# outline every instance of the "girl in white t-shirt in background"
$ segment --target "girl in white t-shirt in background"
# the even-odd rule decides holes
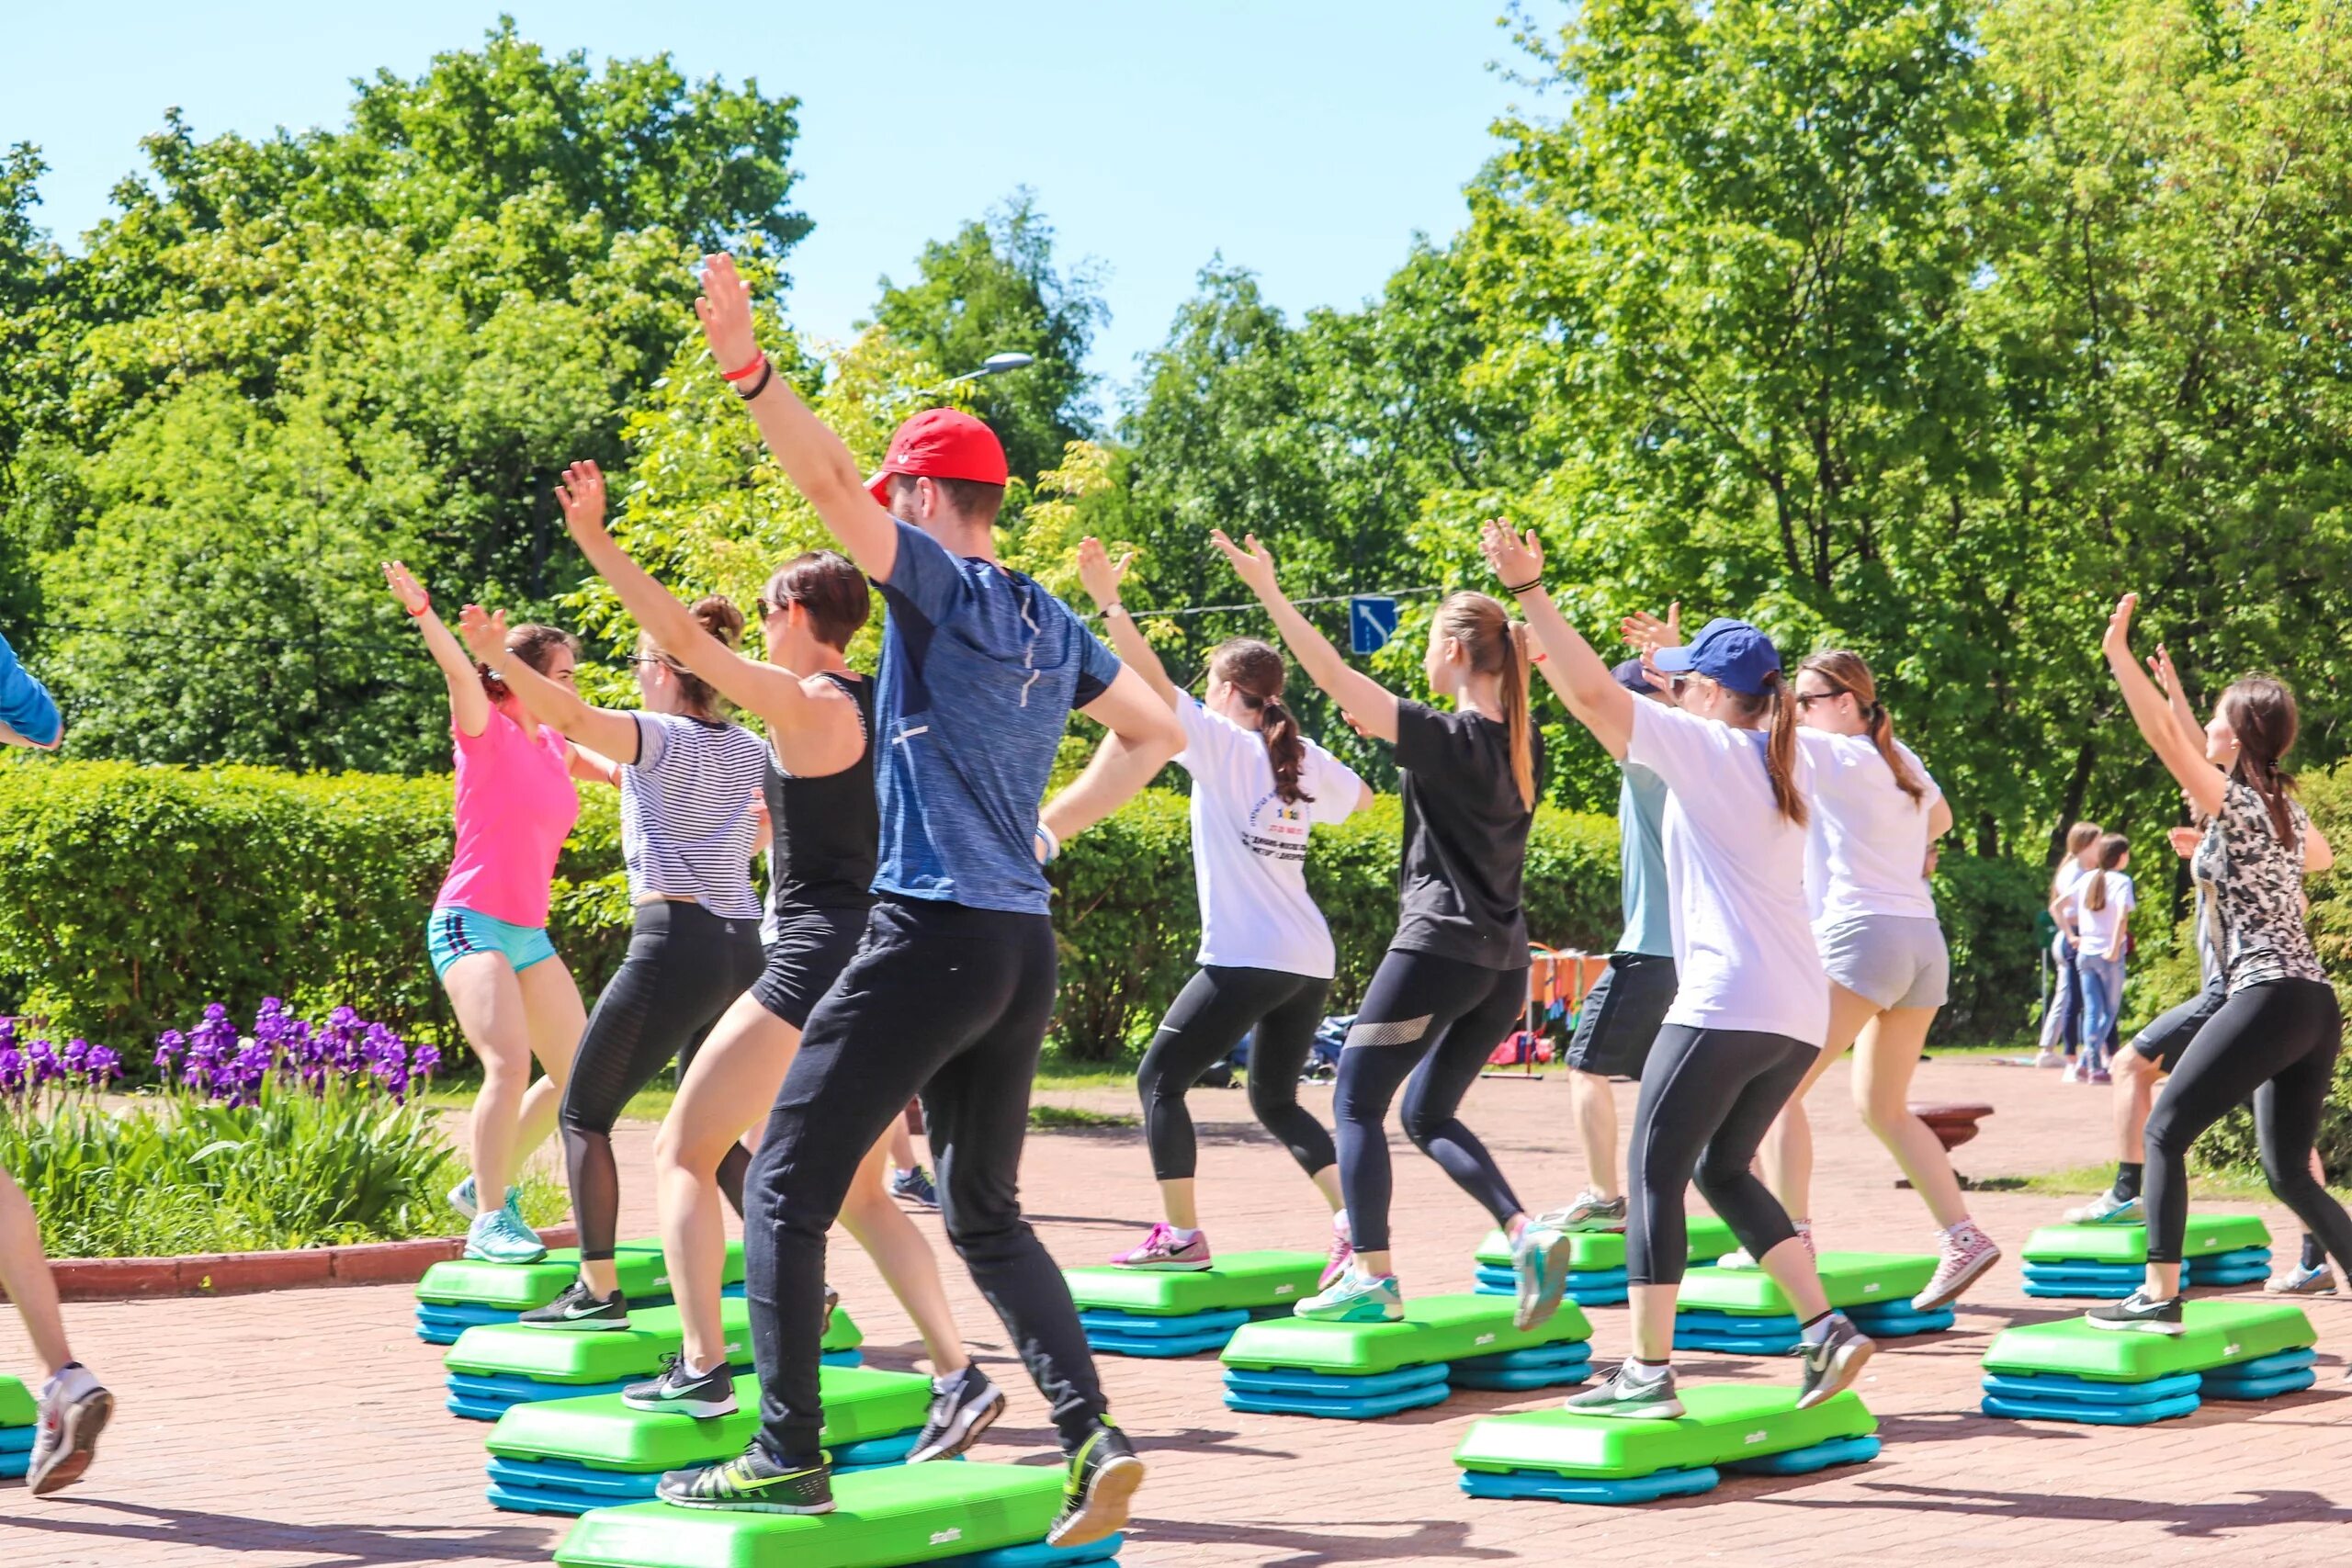
[[[2078,877],[2059,908],[2060,918],[2075,937],[2083,1043],[2077,1069],[2069,1069],[2069,1079],[2097,1083],[2111,1081],[2106,1064],[2106,1043],[2118,1018],[2124,984],[2128,919],[2136,903],[2136,889],[2126,871],[2130,862],[2128,841],[2122,834],[2109,832],[2098,841],[2094,867]]]
[[[1853,1382],[1875,1345],[1827,1303],[1814,1260],[1777,1199],[1748,1168],[1761,1138],[1815,1061],[1829,1029],[1829,990],[1805,907],[1804,869],[1814,763],[1798,741],[1795,708],[1772,644],[1746,622],[1713,620],[1690,646],[1653,650],[1651,662],[1670,679],[1678,707],[1635,699],[1549,600],[1536,540],[1498,522],[1486,527],[1483,548],[1543,649],[1545,679],[1612,757],[1646,766],[1668,785],[1661,838],[1670,895],[1678,991],[1645,1069],[1630,1146],[1626,1250],[1634,1351],[1605,1382],[1567,1401],[1574,1413],[1660,1420],[1682,1414],[1670,1372],[1676,1302],[1687,1263],[1685,1190],[1692,1181],[1786,1295],[1802,1323],[1800,1408],[1823,1403]]]
[[[1912,1305],[1923,1313],[1944,1307],[1993,1266],[2001,1251],[1973,1221],[1941,1142],[1908,1107],[1908,1092],[1930,1024],[1948,997],[1950,956],[1928,880],[1935,842],[1953,823],[1950,807],[1917,756],[1897,740],[1866,661],[1849,650],[1825,650],[1803,661],[1793,680],[1802,745],[1814,763],[1805,883],[1814,935],[1830,982],[1827,1043],[1762,1145],[1762,1174],[1809,1246],[1814,1145],[1804,1096],[1849,1045],[1856,1048],[1851,1089],[1859,1114],[1899,1164],[1938,1222],[1939,1268]]]
[[[1195,1200],[1196,1143],[1184,1096],[1199,1076],[1254,1030],[1247,1077],[1250,1109],[1308,1175],[1332,1211],[1332,1240],[1321,1286],[1329,1287],[1351,1257],[1333,1137],[1299,1102],[1296,1089],[1335,971],[1335,944],[1306,884],[1305,864],[1312,826],[1341,821],[1372,800],[1372,790],[1344,764],[1304,736],[1282,700],[1287,671],[1281,654],[1261,640],[1237,637],[1212,652],[1204,698],[1197,700],[1170,682],[1156,653],[1118,599],[1130,557],[1113,564],[1099,540],[1089,537],[1078,553],[1080,581],[1103,614],[1107,637],[1121,659],[1177,712],[1187,746],[1175,761],[1192,775],[1191,826],[1202,926],[1198,969],[1163,1018],[1137,1072],[1148,1142],[1166,1214],[1140,1245],[1114,1256],[1113,1263],[1146,1269],[1205,1269],[1213,1260]]]

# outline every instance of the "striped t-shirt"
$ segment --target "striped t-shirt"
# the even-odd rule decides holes
[[[624,856],[632,901],[656,896],[693,899],[721,918],[757,919],[763,908],[749,870],[759,830],[757,813],[767,754],[767,742],[740,725],[699,720],[681,715],[636,713],[639,755],[621,774],[621,813]]]

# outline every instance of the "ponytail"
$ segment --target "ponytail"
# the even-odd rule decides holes
[[[2232,777],[2248,784],[2262,797],[2279,843],[2295,849],[2298,836],[2290,800],[2296,788],[2294,778],[2279,765],[2300,731],[2298,708],[2292,690],[2274,677],[2256,675],[2240,678],[2223,693],[2220,706],[2238,742],[2238,755],[2231,770]]]
[[[715,688],[646,637],[640,637],[640,650],[659,659],[673,673],[685,706],[689,714],[711,720],[722,716],[724,701]],[[730,650],[737,648],[746,623],[742,613],[724,595],[710,595],[695,602],[688,612],[705,632]]]
[[[1439,631],[1461,644],[1473,671],[1498,674],[1513,780],[1524,808],[1532,812],[1537,800],[1528,684],[1532,670],[1525,624],[1512,621],[1499,601],[1483,592],[1463,592],[1453,594],[1441,604],[1436,618]]]
[[[1808,822],[1808,804],[1796,784],[1797,734],[1797,712],[1789,682],[1777,669],[1767,675],[1759,700],[1771,705],[1766,758],[1768,773],[1776,808],[1790,824],[1803,829]]]
[[[1261,729],[1279,796],[1289,805],[1312,800],[1299,786],[1306,756],[1305,741],[1295,718],[1277,696],[1259,703],[1261,717]]]
[[[2088,874],[2089,884],[2081,896],[2082,908],[2093,912],[2104,910],[2108,904],[2108,874],[2120,864],[2128,850],[2128,840],[2124,834],[2109,832],[2098,840],[2096,869]]]
[[[1894,744],[1890,716],[1876,693],[1874,677],[1862,658],[1844,649],[1826,649],[1810,656],[1800,666],[1801,671],[1813,671],[1838,691],[1852,696],[1866,727],[1865,732],[1893,774],[1895,784],[1917,807],[1925,802],[1926,782]]]
[[[1530,679],[1532,665],[1527,648],[1528,627],[1524,622],[1510,622],[1504,640],[1503,668],[1500,684],[1512,773],[1523,807],[1532,812],[1536,798],[1530,702]]]
[[[1279,796],[1288,805],[1313,801],[1299,786],[1306,760],[1306,742],[1296,720],[1280,698],[1286,682],[1286,668],[1281,655],[1270,645],[1257,638],[1234,638],[1214,649],[1209,662],[1212,678],[1231,685],[1247,706],[1261,715],[1261,732]]]

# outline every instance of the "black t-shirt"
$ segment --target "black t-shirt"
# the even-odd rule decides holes
[[[1500,971],[1522,967],[1530,962],[1521,895],[1525,851],[1533,812],[1522,803],[1511,767],[1507,727],[1473,713],[1440,711],[1420,703],[1399,699],[1396,759],[1402,773],[1404,823],[1399,926],[1391,948],[1426,953]]]

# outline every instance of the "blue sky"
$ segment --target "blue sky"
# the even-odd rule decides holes
[[[793,257],[792,316],[806,329],[840,335],[870,307],[880,275],[910,276],[918,250],[1025,184],[1057,227],[1065,258],[1099,257],[1114,319],[1098,342],[1093,368],[1124,383],[1215,253],[1260,273],[1270,298],[1288,310],[1355,303],[1376,290],[1417,230],[1450,235],[1464,217],[1460,190],[1489,152],[1491,120],[1531,95],[1487,67],[1516,62],[1494,0],[1371,0],[1278,4],[1213,0],[1181,6],[955,5],[909,0],[887,6],[789,0],[726,8],[723,32],[708,24],[716,6],[411,1],[366,7],[128,2],[96,15],[62,5],[29,8],[13,17],[0,67],[0,142],[35,141],[50,164],[39,220],[67,243],[106,213],[111,186],[141,163],[136,142],[176,103],[199,136],[343,123],[352,79],[382,66],[413,77],[437,51],[471,46],[506,8],[526,35],[552,50],[584,49],[592,59],[670,51],[689,76],[756,77],[764,90],[801,97],[798,205],[818,225]]]

